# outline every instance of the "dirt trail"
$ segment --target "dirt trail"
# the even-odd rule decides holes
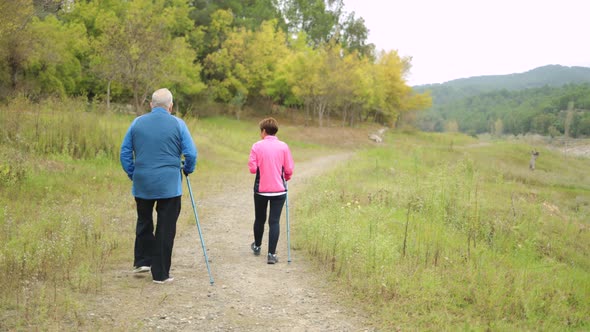
[[[266,265],[267,227],[262,247],[262,255],[254,256],[248,247],[252,240],[253,207],[252,196],[252,177],[245,176],[244,181],[222,193],[196,202],[215,285],[210,285],[196,226],[183,228],[176,238],[171,274],[175,279],[172,283],[161,285],[154,284],[150,274],[132,275],[128,266],[122,266],[120,270],[112,271],[105,278],[104,292],[95,299],[90,312],[85,313],[83,329],[93,330],[97,328],[115,330],[203,331],[367,331],[363,312],[339,305],[337,296],[320,272],[315,271],[312,265],[301,252],[291,250],[293,262],[287,265],[286,239],[284,217],[281,222],[281,236],[278,249],[279,263],[275,265]],[[352,154],[340,154],[315,159],[309,162],[296,164],[295,174],[290,184],[290,206],[296,205],[297,191],[309,180],[338,163],[347,160]],[[194,219],[188,195],[185,191],[180,223],[185,223],[187,218]],[[292,225],[297,222],[291,218]],[[194,183],[193,190],[198,190]]]

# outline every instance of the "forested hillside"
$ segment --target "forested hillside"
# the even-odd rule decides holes
[[[279,2],[271,0],[225,0],[215,1],[193,0],[78,1],[74,0],[17,0],[0,2],[0,100],[8,102],[17,95],[37,102],[49,98],[82,98],[95,105],[130,104],[138,115],[148,108],[148,98],[154,89],[165,86],[173,91],[178,111],[205,114],[211,109],[220,109],[238,117],[246,106],[261,106],[269,110],[280,111],[288,107],[323,125],[327,118],[336,118],[348,126],[371,118],[394,126],[401,113],[430,106],[430,97],[425,94],[415,94],[405,78],[411,67],[410,57],[400,57],[396,51],[378,52],[367,41],[368,32],[363,19],[345,11],[343,0],[288,0]]]
[[[430,91],[432,95],[432,107],[418,116],[418,124],[423,130],[434,131],[459,131],[471,134],[491,133],[496,135],[507,134],[521,134],[534,133],[544,135],[577,137],[590,135],[590,68],[580,67],[567,67],[552,65],[538,68],[521,74],[476,77],[451,81],[443,84],[417,87],[417,91]]]
[[[567,84],[590,83],[590,68],[584,67],[569,67],[558,65],[547,65],[522,73],[516,73],[508,75],[499,75],[481,76],[458,79],[440,84],[432,84],[416,86],[413,88],[419,92],[431,91],[434,107],[456,100],[488,92],[505,89],[510,91],[544,87],[544,86],[559,87]]]

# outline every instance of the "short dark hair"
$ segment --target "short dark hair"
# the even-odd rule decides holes
[[[278,124],[277,120],[271,117],[264,119],[260,121],[259,126],[261,131],[265,130],[266,134],[271,135],[275,135],[278,131]]]

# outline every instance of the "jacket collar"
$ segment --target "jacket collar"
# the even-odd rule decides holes
[[[152,108],[151,112],[157,113],[161,113],[163,112],[169,114],[169,113],[165,108],[161,107],[154,107],[156,108]]]

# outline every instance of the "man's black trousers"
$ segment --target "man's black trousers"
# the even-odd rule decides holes
[[[168,279],[170,270],[172,253],[176,231],[176,225],[181,209],[181,196],[163,199],[147,199],[135,198],[136,202],[138,219],[137,218],[136,232],[134,266],[151,266],[151,272],[154,280],[162,281]],[[154,234],[153,209],[156,204],[157,222]]]

